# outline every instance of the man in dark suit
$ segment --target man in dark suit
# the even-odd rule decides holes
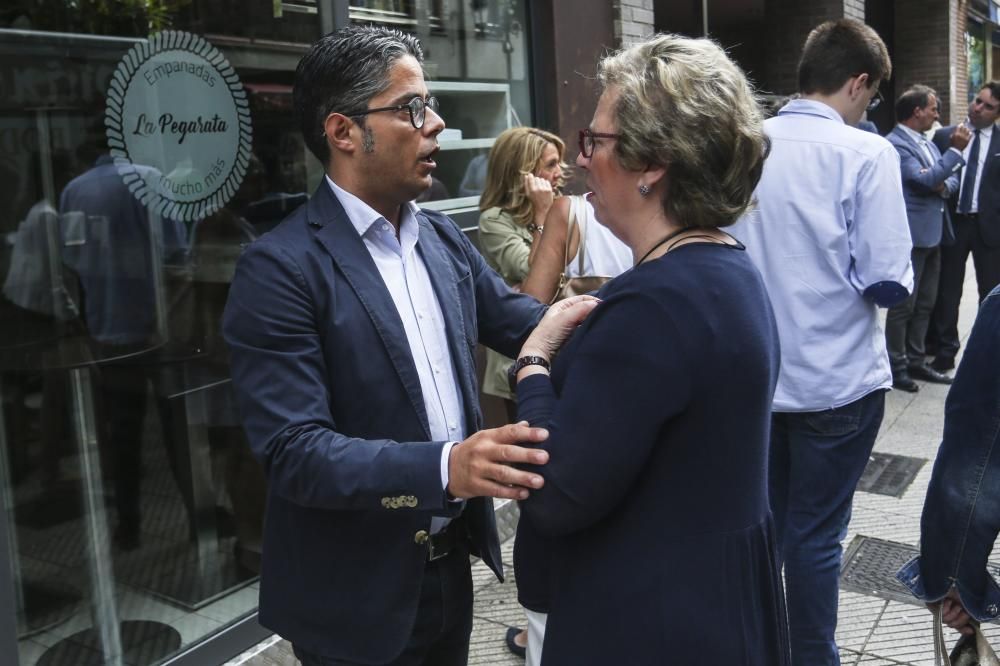
[[[938,117],[938,100],[935,92],[927,86],[917,85],[904,92],[896,102],[897,125],[886,137],[898,152],[907,217],[912,242],[911,259],[914,275],[914,289],[906,300],[888,310],[885,331],[894,388],[914,393],[919,388],[914,378],[937,383],[951,383],[951,378],[929,367],[925,362],[924,342],[930,317],[937,295],[940,266],[940,244],[944,228],[951,228],[945,201],[959,186],[956,173],[964,163],[961,152],[969,141],[970,131],[961,126],[952,134],[949,147],[943,152],[926,140],[924,134]]]
[[[478,341],[513,356],[545,310],[534,298],[511,292],[448,217],[419,209],[411,201],[431,185],[438,135],[445,126],[423,79],[421,47],[415,38],[390,29],[354,26],[321,38],[300,62],[295,76],[294,105],[307,145],[327,170],[311,200],[247,249],[239,262],[224,315],[224,333],[231,349],[233,379],[250,445],[267,470],[268,492],[260,591],[260,623],[290,640],[299,659],[308,666],[338,664],[465,665],[472,622],[471,553],[480,556],[500,577],[502,568],[490,496],[520,499],[542,484],[541,476],[512,467],[518,463],[544,464],[548,455],[514,444],[541,441],[547,433],[519,424],[482,432],[473,352]]]
[[[1000,136],[995,130],[995,124],[1000,115],[1000,81],[992,81],[985,84],[970,105],[967,124],[973,131],[972,142],[962,151],[966,165],[960,173],[960,190],[950,200],[954,230],[954,242],[942,246],[940,281],[937,300],[928,334],[928,352],[935,356],[930,367],[942,372],[953,368],[959,347],[957,322],[968,255],[972,253],[980,303],[1000,281]],[[934,143],[939,147],[948,146],[957,126],[948,126],[935,132]]]

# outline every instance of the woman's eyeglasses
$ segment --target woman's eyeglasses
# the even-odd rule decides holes
[[[580,152],[583,157],[588,159],[592,157],[593,152],[595,145],[595,139],[601,138],[612,139],[618,139],[622,135],[616,134],[594,132],[589,129],[579,129],[578,143]]]

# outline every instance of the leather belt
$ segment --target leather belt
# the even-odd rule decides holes
[[[429,536],[427,541],[428,549],[427,561],[432,562],[448,555],[453,551],[467,544],[469,539],[463,516],[453,520],[442,530]]]

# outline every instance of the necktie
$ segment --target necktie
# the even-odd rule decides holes
[[[921,137],[920,142],[920,146],[924,154],[927,159],[930,166],[934,166],[933,165],[935,161],[930,145],[927,140]]]
[[[974,133],[974,137],[970,151],[968,161],[965,167],[965,173],[963,179],[961,196],[959,204],[958,212],[965,214],[971,212],[976,177],[979,164],[980,132],[977,128]]]

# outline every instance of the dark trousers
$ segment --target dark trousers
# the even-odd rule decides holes
[[[401,655],[385,666],[467,666],[469,646],[472,625],[472,611],[473,595],[469,552],[466,546],[454,550],[447,556],[426,565],[415,624],[409,640]],[[293,645],[295,656],[306,666],[359,666],[358,662],[346,661],[307,652]]]
[[[937,297],[941,260],[940,247],[926,248],[914,247],[911,251],[911,260],[914,276],[914,289],[908,298],[901,303],[889,309],[887,313],[885,329],[886,342],[892,370],[894,375],[903,371],[911,364],[923,364],[925,354],[925,340],[931,316]]]
[[[769,465],[769,494],[778,540],[779,557],[784,567],[789,631],[794,666],[840,666],[839,654],[835,639],[838,606],[839,578],[842,555],[841,544],[850,519],[853,494],[871,453],[884,413],[885,391],[878,390],[842,407],[817,412],[773,413]]]
[[[986,246],[978,227],[978,220],[973,216],[955,214],[954,219],[955,244],[941,247],[941,268],[937,302],[932,314],[928,335],[929,350],[940,358],[954,359],[959,349],[958,320],[967,260],[971,252],[973,258],[980,304],[1000,281],[1000,248]]]
[[[143,448],[149,445],[149,436],[143,431],[148,408],[156,407],[159,418],[159,433],[166,450],[170,468],[190,517],[193,510],[190,474],[181,470],[175,451],[175,442],[170,429],[172,415],[168,399],[150,393],[151,382],[154,386],[158,376],[156,359],[153,355],[140,356],[143,345],[109,345],[94,341],[93,346],[95,356],[102,359],[120,359],[100,363],[99,368],[99,412],[104,423],[104,448],[111,464],[118,522],[115,536],[124,544],[134,545],[139,536],[141,519],[141,483],[143,476]]]

